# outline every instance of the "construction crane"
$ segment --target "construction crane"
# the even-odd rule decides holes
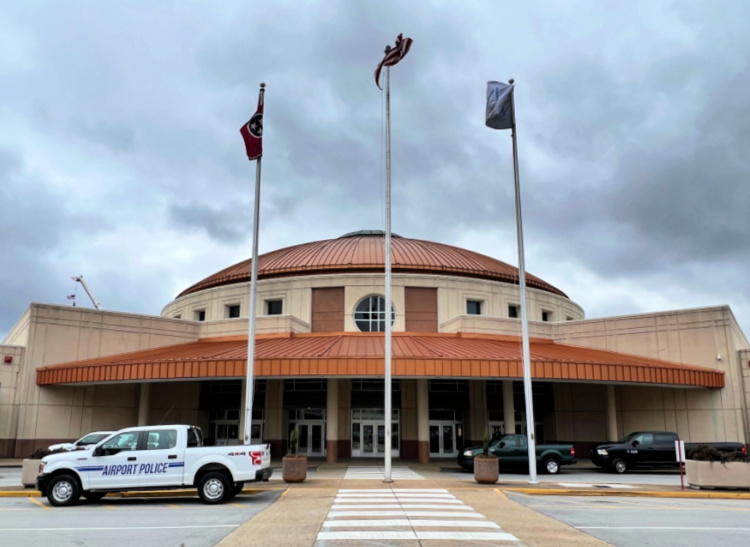
[[[77,276],[73,276],[72,279],[77,282],[81,283],[85,291],[91,300],[93,304],[96,309],[101,309],[100,303],[96,301],[89,288],[84,280],[82,275]]]

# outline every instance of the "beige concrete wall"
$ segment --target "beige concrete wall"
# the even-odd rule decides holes
[[[599,385],[572,383],[556,383],[554,387],[555,417],[555,437],[551,436],[552,432],[545,431],[545,437],[563,441],[607,441],[606,430],[606,391],[605,386]],[[545,422],[545,430],[548,428]]]
[[[403,331],[405,327],[404,314],[405,286],[438,288],[438,323],[442,324],[465,314],[467,299],[484,301],[482,316],[498,318],[508,318],[508,305],[520,303],[518,286],[493,281],[445,276],[435,276],[415,274],[394,274],[392,278],[392,292],[396,318],[393,331]],[[311,319],[312,287],[346,287],[345,298],[345,331],[357,331],[353,318],[354,308],[362,298],[372,295],[384,295],[384,279],[382,274],[343,274],[339,275],[324,275],[264,280],[258,282],[258,308],[256,312],[259,319],[265,319],[265,300],[282,299],[284,314],[296,318],[300,325],[307,325],[307,330],[300,329],[292,332],[308,332]],[[243,283],[209,289],[177,299],[166,306],[162,311],[162,316],[169,317],[179,316],[184,320],[193,320],[196,310],[206,310],[206,322],[226,320],[227,305],[239,304],[241,317],[247,318],[249,283]],[[529,289],[529,320],[542,322],[542,311],[552,312],[552,321],[565,321],[568,317],[578,320],[585,318],[581,307],[566,298],[535,289]],[[519,320],[508,322],[508,328],[516,327],[514,333],[518,330]]]
[[[27,345],[29,333],[31,311],[31,307],[28,308],[17,322],[11,329],[2,344],[23,346]]]
[[[168,424],[172,423],[192,425],[198,424],[199,418],[198,412],[200,393],[200,381],[182,381],[180,382],[156,382],[150,384],[149,425]]]
[[[553,337],[558,342],[603,349],[720,370],[725,373],[726,387],[717,390],[697,389],[686,390],[685,394],[688,424],[684,424],[685,438],[703,440],[750,441],[750,432],[747,425],[750,420],[747,410],[748,387],[744,385],[738,351],[748,348],[748,343],[728,306],[683,310],[559,323],[552,326]],[[657,418],[652,414],[632,414],[637,410],[631,409],[628,419],[623,415],[622,431],[627,433],[629,425],[653,423]],[[651,397],[650,387],[622,387],[625,394],[632,390],[648,402]],[[680,417],[671,417],[669,424],[679,423]],[[666,415],[658,419],[667,420]]]
[[[197,324],[160,317],[138,315],[63,306],[32,304],[29,311],[28,340],[24,361],[18,376],[16,399],[18,406],[17,439],[71,438],[94,428],[132,425],[137,418],[138,393],[133,384],[89,387],[85,388],[64,386],[42,387],[36,385],[36,369],[43,366],[116,354],[193,341],[198,339],[198,328]],[[102,406],[95,402],[102,397]],[[107,401],[117,401],[113,407]],[[94,395],[86,396],[92,390]],[[85,394],[79,393],[84,388]],[[102,393],[109,393],[103,398]]]
[[[0,345],[0,439],[10,439],[16,437],[16,427],[19,405],[16,399],[18,378],[25,358],[25,348],[20,346],[6,345]],[[11,359],[10,363],[5,362],[6,357]]]

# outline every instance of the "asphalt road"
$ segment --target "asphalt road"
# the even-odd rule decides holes
[[[282,489],[251,495],[240,495],[229,503],[216,506],[204,505],[196,497],[142,498],[105,498],[99,503],[88,503],[84,500],[80,505],[68,508],[51,507],[45,498],[0,498],[0,546],[53,545],[57,547],[168,547],[212,547],[246,521],[267,507],[281,495]]]
[[[750,501],[746,500],[600,497],[549,496],[531,496],[508,492],[509,498],[618,547],[674,546],[689,547],[705,547],[709,545],[720,545],[724,547],[745,547],[750,545]]]

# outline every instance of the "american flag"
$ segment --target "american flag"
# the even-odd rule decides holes
[[[410,38],[403,38],[403,34],[399,34],[395,43],[395,47],[391,49],[387,52],[375,71],[375,81],[378,88],[382,89],[379,82],[382,68],[386,66],[393,66],[406,56],[412,44],[413,40]]]
[[[75,298],[75,294],[71,295],[67,295],[67,299],[70,300],[76,299]]]

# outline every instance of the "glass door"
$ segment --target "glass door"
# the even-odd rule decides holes
[[[351,431],[352,451],[352,457],[383,457],[385,452],[385,422],[382,410],[368,410],[352,409],[352,427]],[[391,449],[392,457],[399,457],[399,433],[398,410],[394,410],[394,417],[391,423]]]
[[[298,432],[298,453],[313,457],[320,457],[325,456],[325,428],[323,423],[312,423],[304,421],[299,421],[296,425]]]
[[[463,437],[462,424],[451,421],[430,421],[429,428],[429,439],[430,455],[434,457],[451,457],[456,456]]]

